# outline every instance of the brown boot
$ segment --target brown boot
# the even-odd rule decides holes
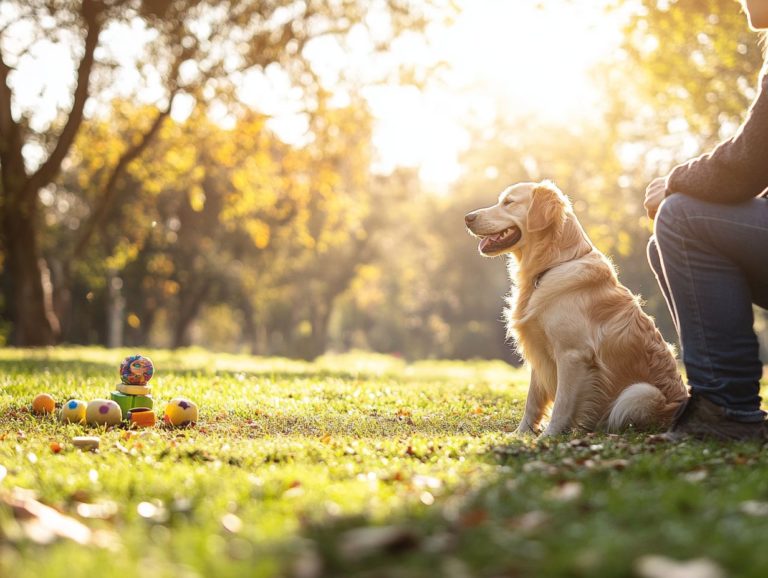
[[[669,430],[661,436],[665,441],[676,442],[691,438],[701,440],[738,441],[766,441],[766,422],[742,422],[734,420],[727,415],[725,409],[703,397],[694,393],[681,407]]]

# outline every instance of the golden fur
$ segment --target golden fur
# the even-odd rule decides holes
[[[496,205],[475,211],[467,216],[467,227],[477,237],[498,237],[498,231],[515,231],[499,240],[520,238],[512,247],[481,246],[481,253],[492,256],[511,252],[508,268],[513,287],[505,314],[509,336],[513,338],[531,370],[531,378],[524,416],[518,428],[517,433],[536,433],[551,405],[551,418],[543,434],[557,435],[574,429],[620,431],[631,425],[638,428],[661,427],[668,425],[677,408],[688,397],[671,348],[663,339],[650,317],[642,311],[637,297],[621,284],[611,263],[592,244],[575,217],[568,199],[551,182],[521,183],[503,191]]]

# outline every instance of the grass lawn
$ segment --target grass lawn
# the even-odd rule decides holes
[[[199,351],[169,352],[147,351],[157,366],[152,390],[158,407],[179,394],[195,400],[201,408],[201,422],[194,429],[101,430],[31,415],[27,406],[36,393],[49,392],[59,401],[105,397],[119,380],[117,367],[127,351],[61,348],[47,351],[0,350],[0,576],[11,578],[146,576],[171,577],[280,576],[306,578],[323,576],[412,577],[672,576],[676,563],[691,562],[686,576],[743,576],[766,577],[768,568],[768,453],[757,446],[690,443],[671,447],[643,435],[570,437],[539,443],[509,437],[521,415],[527,386],[525,373],[500,363],[425,362],[409,365],[389,357],[366,355],[328,356],[314,363],[220,355]],[[72,436],[100,435],[101,447],[95,454],[72,447]],[[66,516],[55,521],[18,504],[45,503]],[[74,521],[73,539],[49,539]]]

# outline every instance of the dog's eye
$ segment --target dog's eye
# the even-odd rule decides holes
[[[509,205],[513,203],[514,201],[515,200],[510,197],[504,198],[503,205]]]

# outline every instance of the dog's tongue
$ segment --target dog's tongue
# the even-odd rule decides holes
[[[480,241],[479,246],[478,248],[480,252],[483,252],[486,247],[494,241],[496,236],[494,235],[495,236],[491,236],[483,237]]]

